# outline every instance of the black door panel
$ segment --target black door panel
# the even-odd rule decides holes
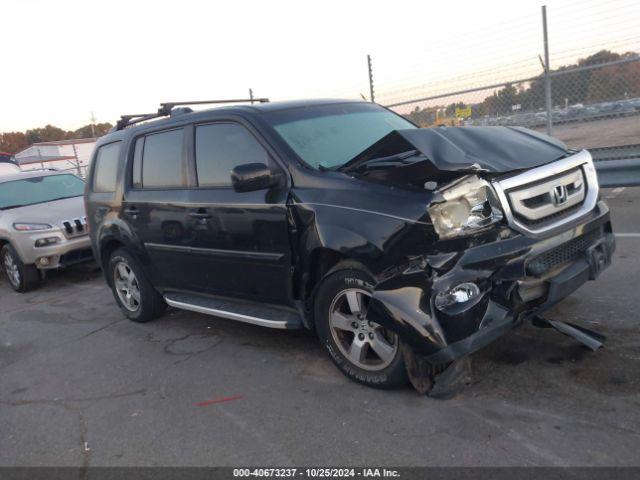
[[[238,193],[229,188],[196,189],[190,192],[192,210],[197,211],[204,207],[209,218],[193,218],[193,266],[200,271],[198,290],[207,293],[241,297],[245,296],[277,303],[287,303],[289,298],[290,256],[285,189],[280,192],[276,190]]]
[[[144,249],[149,263],[148,273],[153,284],[160,289],[181,287],[189,289],[196,287],[190,272],[183,267],[189,263],[190,249],[194,236],[189,227],[190,219],[187,206],[188,190],[169,190],[165,191],[143,190],[135,190],[127,193],[126,197],[123,203],[123,219],[131,225]]]

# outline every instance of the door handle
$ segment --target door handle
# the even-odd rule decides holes
[[[133,217],[136,217],[138,214],[138,209],[135,207],[126,207],[128,208],[124,208],[123,211],[124,213]]]
[[[197,219],[208,219],[212,217],[210,214],[202,212],[190,212],[189,215],[190,216]]]

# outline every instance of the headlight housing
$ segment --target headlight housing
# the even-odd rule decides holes
[[[35,231],[48,230],[54,228],[50,224],[38,223],[14,223],[13,228],[18,231]]]
[[[474,175],[463,178],[441,191],[445,201],[431,205],[428,209],[433,223],[434,228],[441,239],[447,239],[471,235],[499,221],[504,217],[490,183]]]

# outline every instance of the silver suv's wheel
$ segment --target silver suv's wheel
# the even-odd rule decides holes
[[[396,356],[399,344],[396,334],[385,329],[376,323],[366,319],[367,308],[371,295],[365,290],[354,288],[350,288],[339,292],[331,303],[329,320],[332,336],[340,351],[353,365],[368,371],[379,371],[389,366]]]
[[[33,289],[39,285],[41,278],[40,273],[34,265],[28,265],[23,263],[15,250],[10,244],[6,244],[0,250],[0,266],[6,274],[9,284],[15,291],[23,293]]]
[[[118,296],[123,306],[133,313],[140,308],[140,289],[137,278],[129,265],[124,261],[120,261],[115,265],[114,280],[115,288]]]
[[[5,272],[10,283],[14,289],[19,288],[21,282],[21,278],[17,263],[16,262],[10,252],[8,250],[3,252],[3,263]]]

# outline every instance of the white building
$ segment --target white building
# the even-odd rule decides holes
[[[75,139],[47,142],[36,143],[25,149],[15,154],[14,158],[19,163],[22,170],[51,169],[70,171],[83,177],[86,175],[86,170],[92,154],[96,140],[94,137],[87,139]]]

